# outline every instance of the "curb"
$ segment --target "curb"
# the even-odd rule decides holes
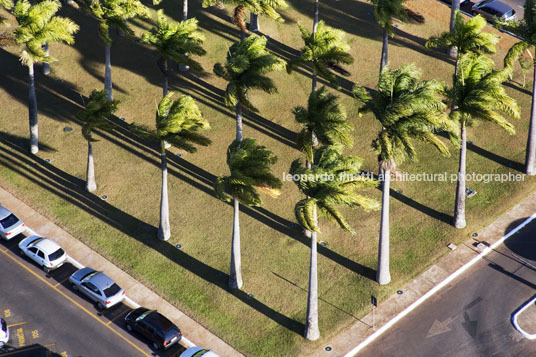
[[[522,335],[526,338],[532,340],[536,339],[536,334],[530,334],[522,329],[519,325],[517,321],[518,320],[518,316],[528,308],[536,301],[536,297],[533,297],[533,298],[523,305],[512,317],[511,321],[515,329]]]
[[[344,357],[352,357],[380,336],[397,322],[403,318],[433,295],[471,267],[487,255],[511,236],[516,233],[536,218],[536,213],[534,213],[514,229],[490,246],[485,248],[483,251],[446,278],[418,299],[375,332],[369,336],[362,342],[350,351],[345,354]],[[530,303],[523,307],[518,313],[528,307]],[[536,298],[531,301],[532,303]]]
[[[135,309],[140,307],[142,305],[140,305],[126,295],[125,294],[124,300],[128,306]],[[83,268],[85,266],[73,258],[71,256],[67,255],[67,259],[68,261],[79,269]],[[191,341],[185,336],[183,335],[181,339],[181,343],[182,342],[189,348],[198,346],[196,344]],[[26,227],[26,231],[32,235],[40,235],[35,232],[35,231],[28,227]]]

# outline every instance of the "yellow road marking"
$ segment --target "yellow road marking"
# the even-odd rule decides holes
[[[126,310],[122,312],[115,317],[111,319],[107,324],[106,322],[106,325],[110,325],[113,321],[122,316],[127,312],[129,311],[127,308]]]
[[[25,338],[23,330],[23,328],[18,328],[16,332],[17,337],[19,345],[19,347],[24,347],[26,343],[25,342]]]
[[[39,337],[39,333],[37,329],[36,330],[32,330],[32,337],[33,339],[37,339]]]
[[[66,278],[54,285],[54,287],[56,287],[62,284],[70,278],[68,277]]]
[[[10,317],[11,315],[11,311],[10,309],[6,309],[5,311],[4,309],[4,314],[6,318]]]
[[[8,327],[13,327],[21,325],[28,323],[24,321],[22,322],[11,324],[9,324]]]
[[[140,348],[117,331],[109,326],[104,322],[96,316],[73,299],[63,292],[46,280],[33,271],[6,252],[1,252],[5,255],[30,273],[49,286],[76,306],[85,312],[114,333],[130,345],[147,357],[151,356]]]

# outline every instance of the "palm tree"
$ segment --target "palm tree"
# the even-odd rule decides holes
[[[247,138],[243,140],[234,140],[227,150],[227,162],[230,172],[229,176],[218,177],[215,183],[215,192],[218,198],[226,202],[233,200],[234,212],[229,283],[230,288],[239,289],[243,286],[241,270],[239,208],[241,203],[247,206],[261,206],[262,200],[258,190],[266,193],[273,197],[279,196],[282,182],[270,172],[271,166],[277,161],[277,157],[266,147],[257,145],[255,139]],[[226,188],[230,191],[230,195],[225,193]]]
[[[317,264],[317,235],[320,231],[318,224],[318,215],[327,217],[337,226],[354,234],[355,232],[338,209],[337,206],[360,207],[366,210],[374,210],[379,208],[379,203],[375,200],[357,193],[362,189],[376,186],[378,182],[361,175],[362,158],[352,156],[343,156],[336,146],[323,146],[315,152],[311,168],[304,167],[299,159],[292,163],[289,171],[299,189],[307,198],[300,200],[295,207],[295,214],[299,223],[304,229],[312,232],[311,237],[310,267],[306,323],[304,337],[310,340],[317,340],[320,335],[318,323],[318,287]]]
[[[232,20],[241,32],[241,39],[244,39],[248,32],[245,20],[244,18],[246,10],[249,10],[251,14],[264,15],[279,22],[283,22],[283,19],[276,9],[283,9],[289,7],[285,0],[203,0],[202,5],[204,7],[212,6],[218,4],[218,3],[227,4],[235,7],[233,13]],[[255,20],[257,29],[251,28],[250,31],[258,31],[258,21]]]
[[[387,284],[391,280],[389,268],[389,196],[391,173],[396,171],[396,166],[401,164],[407,157],[411,160],[416,159],[416,151],[413,143],[416,139],[433,145],[445,156],[450,156],[449,151],[445,144],[433,133],[440,130],[449,133],[455,142],[457,127],[454,121],[449,120],[444,111],[446,107],[439,96],[443,88],[440,82],[434,80],[420,81],[421,73],[414,64],[407,64],[396,70],[389,70],[386,66],[380,75],[377,91],[370,93],[363,87],[355,85],[354,94],[359,104],[361,112],[371,112],[380,123],[382,128],[372,143],[372,147],[378,155],[380,162],[380,180],[382,184],[382,208],[380,229],[377,280],[379,284]]]
[[[506,30],[515,34],[523,39],[523,40],[513,45],[508,52],[504,60],[505,66],[512,66],[522,53],[530,48],[536,49],[536,0],[526,0],[524,6],[524,17],[522,21],[515,21],[511,23],[501,23],[501,27]],[[536,175],[536,83],[536,66],[534,66],[532,98],[531,112],[529,130],[527,142],[526,154],[525,171],[527,175]],[[532,59],[536,64],[536,57]]]
[[[47,42],[55,42],[59,43],[64,42],[70,44],[74,43],[73,34],[77,32],[79,28],[74,22],[67,18],[55,16],[61,5],[57,0],[45,0],[33,6],[28,0],[19,0],[14,7],[13,13],[19,25],[15,31],[15,39],[17,43],[26,45],[22,53],[20,59],[23,65],[27,66],[29,71],[29,109],[30,143],[31,153],[38,153],[38,129],[37,102],[35,90],[34,68],[34,64],[40,62],[49,62],[55,60],[53,57],[47,56],[42,46]]]
[[[507,95],[502,83],[507,80],[512,71],[511,67],[506,67],[501,70],[493,70],[494,62],[483,55],[476,56],[471,54],[466,54],[460,59],[459,72],[453,87],[447,90],[447,97],[453,108],[449,116],[460,124],[461,149],[460,154],[454,218],[454,225],[457,229],[466,227],[465,212],[465,204],[466,146],[466,127],[476,120],[487,121],[495,123],[511,134],[515,133],[514,127],[505,118],[501,113],[516,119],[520,117],[519,108],[516,101]]]
[[[373,5],[375,18],[377,22],[383,30],[383,41],[380,65],[380,73],[387,64],[388,60],[388,40],[389,36],[394,36],[395,33],[393,23],[394,17],[406,23],[408,16],[404,4],[407,0],[371,0]]]
[[[98,141],[92,137],[92,129],[109,130],[114,128],[108,119],[116,112],[119,102],[118,100],[110,101],[106,101],[107,94],[105,90],[93,90],[89,97],[89,101],[83,110],[77,114],[77,119],[81,121],[82,125],[82,134],[88,143],[88,152],[86,178],[86,187],[87,191],[91,192],[95,191],[97,187],[95,179],[92,143]]]
[[[98,20],[99,24],[98,29],[98,33],[105,46],[105,78],[104,89],[107,90],[108,96],[107,98],[110,102],[113,98],[111,68],[111,52],[112,39],[109,32],[110,27],[114,27],[122,33],[131,36],[135,35],[127,21],[132,18],[139,17],[148,17],[149,13],[148,8],[142,4],[140,0],[81,0],[80,5],[93,16]]]
[[[202,66],[196,61],[186,54],[192,54],[200,56],[207,54],[202,46],[205,38],[197,29],[198,20],[194,18],[176,23],[169,23],[162,9],[157,11],[157,23],[151,30],[144,33],[141,38],[142,42],[150,44],[154,46],[160,54],[160,58],[158,62],[159,67],[163,74],[163,96],[165,97],[168,92],[168,61],[171,60],[179,64],[187,66],[195,71],[203,71]]]
[[[159,140],[161,156],[161,170],[162,182],[160,206],[160,219],[157,237],[161,240],[168,240],[171,235],[169,216],[168,190],[167,179],[167,166],[166,143],[190,153],[195,153],[197,149],[195,145],[207,146],[212,142],[208,138],[198,133],[199,130],[205,130],[210,128],[210,124],[203,116],[194,99],[190,96],[181,96],[176,100],[172,99],[174,92],[169,92],[160,102],[157,109],[156,118],[156,131],[141,125],[131,124],[132,131],[136,134],[147,139]]]
[[[214,66],[214,73],[228,82],[226,87],[225,96],[225,104],[230,108],[236,108],[236,140],[242,140],[242,108],[254,112],[258,111],[250,101],[248,97],[248,91],[251,89],[258,89],[271,94],[277,92],[277,88],[271,79],[265,75],[270,72],[284,69],[284,61],[270,53],[266,49],[266,38],[255,35],[250,35],[245,39],[232,45],[227,53],[225,64],[217,63]]]
[[[13,6],[13,4],[12,0],[0,0],[0,9],[11,10]],[[5,24],[5,17],[4,19],[1,15],[0,17],[0,25]]]
[[[456,29],[456,14],[460,12],[460,0],[451,0],[451,11],[449,27],[449,32],[453,35],[455,35]],[[457,53],[457,47],[455,46],[451,46],[448,48],[448,52],[450,56],[450,57],[455,58],[458,56]]]
[[[445,32],[437,36],[431,36],[425,44],[426,48],[456,48],[455,73],[456,76],[459,59],[464,54],[468,53],[481,54],[494,54],[496,50],[495,47],[499,40],[497,35],[487,32],[482,32],[487,24],[486,20],[482,16],[478,15],[470,18],[466,23],[461,12],[457,11],[454,18],[454,31]]]
[[[334,86],[340,88],[337,83],[337,77],[332,71],[347,75],[350,74],[339,66],[353,63],[353,58],[348,52],[350,48],[344,38],[345,32],[326,26],[323,21],[319,21],[316,29],[316,33],[311,33],[302,26],[298,24],[305,45],[301,50],[301,57],[290,60],[287,65],[287,72],[291,73],[296,66],[301,65],[308,65],[312,67],[312,91],[316,90],[317,84],[317,75],[328,81]]]
[[[297,142],[298,146],[306,155],[306,167],[310,168],[310,163],[313,159],[314,149],[318,144],[325,145],[341,145],[347,147],[351,147],[353,143],[353,139],[352,135],[353,127],[347,120],[345,109],[338,101],[338,97],[330,93],[324,85],[319,90],[310,92],[307,107],[298,106],[293,109],[293,113],[297,122],[301,124],[303,128],[298,135]]]
[[[262,10],[261,14],[263,14],[277,21],[282,23],[284,21],[280,14],[275,10],[281,9],[285,9],[289,7],[285,0],[259,0],[260,6]],[[260,30],[259,17],[258,13],[250,12],[250,23],[249,30],[253,32],[259,32]]]

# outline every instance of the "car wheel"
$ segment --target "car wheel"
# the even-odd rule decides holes
[[[23,257],[25,257],[26,256],[23,250],[21,249],[19,249],[19,254]]]
[[[472,11],[471,13],[474,17],[475,15],[476,17],[477,13],[476,11]]]
[[[153,342],[153,346],[155,350],[157,350],[161,349],[161,347],[157,342]]]
[[[132,332],[133,329],[131,325],[129,323],[128,325],[127,323],[126,328],[129,332]]]
[[[74,283],[71,285],[73,290],[76,291],[80,290],[79,289],[79,287],[75,284]]]
[[[43,271],[48,274],[51,270],[49,267],[43,266]]]
[[[98,302],[97,304],[97,308],[100,310],[104,310],[105,308],[105,307],[102,303]]]

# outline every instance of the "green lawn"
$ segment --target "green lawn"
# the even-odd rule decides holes
[[[380,213],[345,210],[345,214],[358,233],[353,237],[322,220],[319,240],[327,242],[327,246],[319,248],[320,340],[311,344],[301,337],[305,317],[309,258],[308,241],[297,230],[292,207],[301,198],[294,184],[285,181],[280,199],[266,198],[263,208],[242,209],[241,218],[244,290],[236,293],[226,289],[232,227],[232,207],[215,199],[211,189],[216,175],[228,174],[224,152],[234,137],[234,114],[222,105],[223,81],[211,74],[213,63],[224,60],[227,48],[239,35],[229,18],[231,10],[201,9],[196,1],[191,9],[207,38],[207,55],[201,61],[207,71],[198,78],[177,76],[170,81],[171,90],[195,96],[213,129],[207,133],[214,143],[196,153],[173,157],[169,165],[169,183],[172,237],[167,243],[156,240],[160,187],[159,152],[128,133],[126,124],[113,132],[95,135],[101,140],[94,145],[98,189],[94,195],[83,192],[87,146],[73,117],[93,88],[103,88],[104,49],[97,35],[96,22],[71,7],[61,11],[81,25],[74,47],[51,45],[51,54],[59,59],[48,78],[36,72],[41,152],[35,157],[28,153],[27,70],[19,64],[17,46],[0,47],[0,108],[0,184],[129,273],[246,355],[257,356],[304,355],[323,346],[328,339],[366,314],[371,293],[382,300],[448,252],[447,243],[461,243],[536,188],[533,177],[520,183],[468,183],[479,194],[467,200],[467,229],[457,230],[450,225],[454,206],[455,182],[393,182],[393,189],[403,191],[391,199],[391,263],[393,282],[382,288],[374,282]],[[355,60],[351,77],[342,79],[342,100],[355,127],[355,146],[348,152],[365,158],[365,170],[376,171],[377,163],[369,144],[380,127],[371,117],[357,118],[355,105],[347,94],[354,81],[373,88],[377,79],[382,35],[373,19],[371,6],[365,2],[343,0],[321,4],[320,17],[330,25],[346,30]],[[272,75],[280,91],[274,95],[255,93],[251,98],[260,110],[259,116],[246,115],[243,134],[272,149],[280,158],[273,170],[281,177],[300,154],[291,143],[298,129],[290,108],[305,104],[310,90],[309,71],[300,69],[293,74],[279,73]],[[129,123],[154,125],[156,104],[161,96],[161,78],[154,51],[124,37],[114,36],[112,55],[114,97],[122,102],[117,114]],[[495,126],[483,124],[470,130],[467,173],[520,173],[515,170],[523,162],[530,109],[530,93],[514,84],[507,91],[518,100],[523,110],[522,120],[516,123],[518,134],[512,137]],[[411,61],[423,69],[424,77],[448,81],[453,70],[452,61],[442,54],[422,47],[426,38],[447,29],[450,10],[437,2],[414,0],[411,7],[426,16],[426,25],[399,24],[397,37],[390,41],[390,61],[392,68]],[[269,48],[286,60],[302,46],[296,21],[311,28],[312,1],[296,0],[285,14],[286,24],[277,24],[261,18],[261,30],[270,35]],[[457,172],[457,149],[449,159],[426,147],[419,147],[420,162],[401,165],[402,172],[452,173]],[[496,62],[501,65],[503,55],[514,41],[502,33]],[[181,3],[163,2],[169,16],[180,18]],[[149,21],[135,20],[137,34],[151,26]],[[380,190],[371,190],[370,194],[380,199]],[[64,133],[66,125],[75,129]]]

